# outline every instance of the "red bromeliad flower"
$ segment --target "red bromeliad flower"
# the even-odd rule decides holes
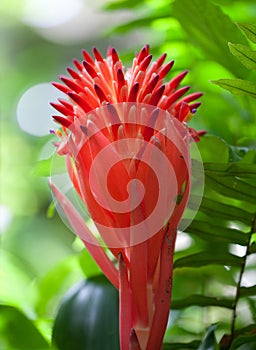
[[[164,79],[173,66],[173,61],[163,65],[166,55],[162,55],[157,61],[151,63],[152,57],[149,51],[149,46],[145,46],[134,59],[132,68],[125,71],[116,51],[112,48],[108,50],[106,59],[94,48],[94,60],[85,50],[83,63],[73,60],[77,70],[67,68],[71,78],[60,76],[65,85],[58,83],[52,83],[69,97],[69,101],[61,99],[52,105],[65,116],[54,116],[55,120],[63,127],[55,133],[62,139],[58,145],[58,153],[66,156],[68,171],[74,187],[95,223],[101,237],[101,241],[91,233],[82,217],[60,190],[52,183],[53,191],[72,226],[104,273],[120,292],[120,341],[121,349],[160,350],[162,344],[169,313],[172,285],[173,257],[177,228],[189,197],[191,180],[189,146],[192,139],[199,140],[200,133],[187,127],[187,123],[201,103],[194,101],[200,97],[202,93],[193,93],[184,97],[189,87],[177,88],[188,71],[181,73],[165,84]],[[118,263],[118,269],[102,248],[102,240],[109,249]]]

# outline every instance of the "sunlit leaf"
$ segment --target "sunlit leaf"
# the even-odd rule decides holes
[[[254,43],[256,43],[256,25],[248,23],[238,23],[239,28],[244,32],[248,39]]]
[[[219,137],[212,135],[206,135],[206,136],[202,138],[198,144],[198,146],[202,160],[205,162],[211,162],[215,164],[218,163],[227,163],[229,158],[229,148],[227,144],[224,140]]]
[[[117,26],[113,28],[108,31],[108,35],[115,33],[119,33],[118,34],[127,32],[134,29],[134,28],[145,27],[149,27],[152,22],[161,18],[164,18],[169,17],[169,14],[165,12],[159,11],[160,12],[156,11],[154,13],[140,18],[136,18],[136,19],[123,24]]]
[[[34,174],[37,176],[41,176],[46,177],[50,176],[51,172],[52,162],[52,158],[48,158],[50,159],[38,161],[34,169]]]
[[[183,309],[187,307],[196,305],[197,306],[203,306],[201,307],[210,306],[217,306],[232,309],[233,307],[233,300],[223,299],[216,297],[210,297],[203,295],[190,295],[189,297],[182,299],[176,300],[172,300],[171,307],[173,309]]]
[[[211,265],[240,266],[241,264],[241,258],[237,256],[227,253],[226,254],[222,253],[215,254],[214,252],[201,252],[194,254],[190,255],[177,259],[174,263],[174,267],[176,268],[189,267],[199,267],[207,265]]]
[[[20,310],[11,306],[5,305],[0,305],[0,344],[2,340],[5,344],[7,341],[8,349],[13,349],[26,350],[31,349],[35,350],[50,349],[50,346],[37,329],[31,320],[26,317]]]
[[[236,42],[246,44],[246,41],[237,27],[230,19],[227,15],[223,13],[220,7],[207,0],[175,0],[173,6],[173,14],[179,21],[189,36],[189,40],[202,50],[211,60],[213,59],[238,76],[242,76],[247,73],[241,69],[239,62],[229,53],[227,42]]]
[[[60,263],[56,265],[44,276],[38,281],[39,293],[37,302],[36,309],[39,315],[43,315],[48,314],[50,317],[53,310],[53,306],[57,307],[56,303],[58,294],[59,296],[63,293],[69,288],[76,282],[83,277],[83,276],[79,267],[79,263],[77,257],[74,255],[67,258]]]
[[[86,249],[83,249],[79,256],[79,262],[84,274],[87,278],[89,278],[96,275],[100,273],[101,271],[99,267],[93,259],[89,253]]]
[[[105,9],[110,10],[117,10],[125,8],[129,9],[132,8],[140,6],[143,1],[138,2],[137,0],[118,0],[120,1],[110,2],[104,6]]]
[[[256,98],[256,84],[250,81],[241,79],[221,79],[217,80],[214,80],[211,82],[229,91],[235,95],[247,95]]]
[[[211,325],[207,331],[207,332],[203,341],[200,345],[198,349],[199,350],[218,350],[219,348],[219,347],[216,340],[214,330],[215,332],[216,326],[217,325]]]
[[[252,70],[256,69],[256,51],[252,50],[249,46],[238,44],[229,43],[229,48],[231,53],[247,68],[251,70]]]

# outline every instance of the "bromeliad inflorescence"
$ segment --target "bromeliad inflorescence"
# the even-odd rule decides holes
[[[163,340],[169,313],[172,285],[173,257],[177,228],[189,198],[191,183],[190,142],[199,140],[200,134],[186,125],[201,103],[195,101],[203,94],[197,93],[186,94],[190,86],[178,87],[188,71],[181,73],[168,82],[163,82],[173,65],[173,61],[164,64],[165,54],[153,62],[147,45],[135,57],[131,68],[125,69],[115,49],[109,48],[105,59],[95,47],[93,57],[83,50],[84,62],[74,61],[76,69],[71,68],[67,69],[71,77],[61,76],[62,83],[52,84],[67,95],[68,99],[60,99],[58,103],[51,103],[54,108],[62,114],[53,117],[63,130],[55,132],[60,139],[57,143],[57,152],[66,157],[67,169],[74,188],[88,211],[98,231],[96,236],[87,228],[85,220],[72,204],[53,182],[51,184],[53,192],[72,226],[104,273],[120,293],[120,349],[160,350]],[[103,248],[103,244],[108,247],[115,261],[111,260]]]

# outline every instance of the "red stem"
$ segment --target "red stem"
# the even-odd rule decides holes
[[[119,254],[119,326],[120,348],[122,350],[128,350],[130,342],[130,334],[132,326],[132,310],[131,291],[128,278],[128,273],[125,261],[121,252]]]
[[[172,288],[173,262],[173,257],[174,253],[177,230],[173,228],[171,233],[169,236],[169,227],[166,231],[166,234],[163,240],[160,259],[160,277],[158,290],[155,299],[156,300],[155,307],[155,311],[149,338],[146,350],[160,350],[167,325],[170,307]]]

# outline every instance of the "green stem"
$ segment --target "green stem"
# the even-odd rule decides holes
[[[246,265],[246,261],[249,254],[250,248],[250,243],[252,235],[255,231],[256,227],[256,214],[252,222],[251,228],[249,233],[248,238],[246,249],[246,252],[242,260],[240,272],[238,281],[237,286],[235,298],[231,325],[231,333],[230,337],[229,346],[230,347],[234,339],[235,333],[235,325],[237,314],[237,307],[240,296],[240,293],[242,280]]]

